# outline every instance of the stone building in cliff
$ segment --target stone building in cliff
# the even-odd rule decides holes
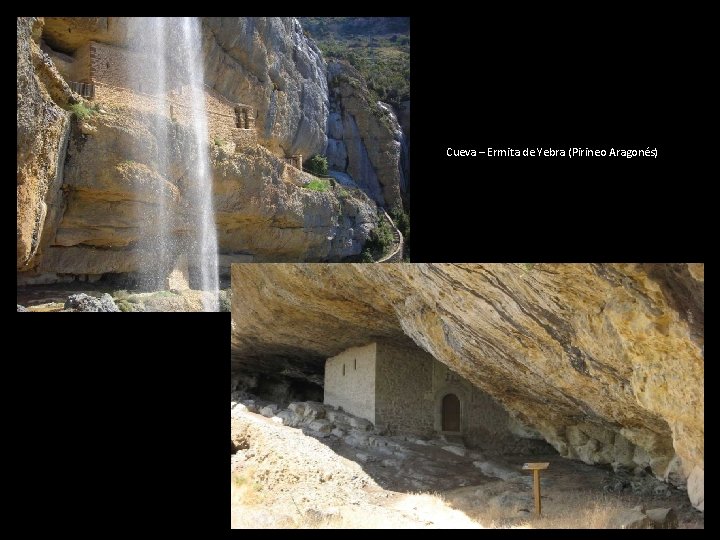
[[[400,347],[390,343],[375,342],[363,346],[350,348],[326,361],[324,380],[324,403],[341,408],[345,411],[368,420],[380,427],[388,427],[390,431],[430,436],[437,434],[462,436],[466,443],[473,445],[484,445],[501,442],[513,437],[510,428],[513,421],[504,409],[488,395],[417,347]]]

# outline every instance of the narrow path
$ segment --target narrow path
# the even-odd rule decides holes
[[[376,261],[377,263],[394,262],[402,262],[404,240],[402,234],[397,227],[394,222],[385,210],[381,208],[383,217],[389,222],[393,232],[394,244],[393,248],[389,254]]]

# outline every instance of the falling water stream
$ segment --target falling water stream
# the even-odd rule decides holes
[[[155,290],[168,289],[168,276],[173,269],[186,264],[190,274],[192,287],[212,293],[203,295],[203,311],[218,311],[218,265],[217,242],[212,195],[212,180],[208,151],[208,126],[203,79],[202,39],[199,20],[193,17],[137,17],[129,19],[128,30],[131,51],[127,67],[127,78],[130,85],[148,105],[138,117],[148,131],[135,148],[135,160],[149,166],[149,180],[137,184],[143,190],[138,217],[141,240],[138,247],[140,270],[144,287]],[[170,113],[172,107],[178,114]]]

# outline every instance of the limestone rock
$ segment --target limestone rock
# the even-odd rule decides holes
[[[326,142],[325,132],[328,112],[327,80],[325,75],[326,65],[316,45],[304,35],[300,23],[293,17],[201,17],[206,83],[230,101],[251,105],[258,113],[258,136],[268,148],[284,151],[287,155],[302,154],[309,157],[324,150]],[[52,48],[70,54],[91,40],[123,47],[133,40],[132,27],[125,17],[47,17],[43,36]]]
[[[36,265],[35,258],[47,242],[47,238],[53,235],[52,226],[62,208],[62,196],[60,189],[63,182],[63,168],[70,125],[69,115],[62,107],[74,100],[72,93],[45,53],[40,50],[39,41],[43,26],[43,18],[29,17],[17,17],[17,270],[27,270]]]
[[[299,418],[296,414],[289,410],[284,410],[277,413],[275,417],[279,418],[282,424],[288,426],[292,427],[296,427],[299,423]]]
[[[270,404],[260,409],[260,414],[269,418],[274,417],[279,408],[276,404]]]
[[[240,403],[231,408],[231,418],[238,418],[244,414],[242,413],[248,412],[249,410],[246,406]]]
[[[127,41],[127,24],[124,17],[45,17],[45,23],[46,27],[42,37],[55,49],[67,53],[72,52],[89,41],[97,41],[110,44],[121,45]]]
[[[304,414],[305,408],[305,404],[301,402],[296,402],[289,404],[288,409],[289,410],[299,416],[303,416]]]
[[[318,403],[310,402],[305,402],[304,417],[307,419],[321,419],[325,418],[326,411],[323,405]]]
[[[247,400],[243,402],[243,404],[247,409],[249,412],[253,413],[257,413],[258,411],[258,407],[254,400]]]
[[[313,421],[309,425],[310,429],[317,432],[326,434],[331,432],[333,428],[333,424],[329,421],[325,419],[321,419]]]
[[[704,469],[698,466],[695,466],[688,478],[687,483],[688,497],[689,495],[690,500],[695,507],[701,511],[704,511]]]
[[[349,174],[357,184],[379,204],[388,208],[402,204],[401,188],[407,185],[403,164],[408,160],[404,134],[390,105],[372,101],[364,79],[354,68],[345,63],[331,62],[328,67],[328,76],[331,100],[331,112],[327,122],[329,135],[327,153],[330,167]]]
[[[280,368],[320,381],[325,360],[352,346],[367,342],[370,335],[408,347],[419,347],[498,401],[522,423],[538,433],[565,457],[581,454],[590,462],[649,467],[655,477],[683,486],[687,482],[688,495],[696,508],[704,508],[704,288],[685,264],[520,264],[266,265],[234,265],[232,360],[234,370],[251,370],[262,359],[262,369],[275,372]]]
[[[351,426],[355,429],[363,431],[368,431],[372,429],[372,423],[367,420],[361,418],[355,417],[350,417],[349,422],[350,426]]]
[[[231,101],[252,105],[257,112],[258,137],[269,149],[289,155],[301,154],[307,158],[324,151],[327,139],[326,130],[328,111],[328,95],[325,63],[317,46],[304,35],[300,23],[293,17],[206,17],[202,19],[205,57],[205,78],[208,84]]]
[[[71,310],[81,312],[121,312],[110,295],[105,292],[100,298],[96,298],[83,293],[80,293],[69,296],[66,301],[64,307],[67,310]]]

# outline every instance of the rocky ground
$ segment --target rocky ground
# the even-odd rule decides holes
[[[83,283],[70,283],[18,288],[17,299],[17,311],[42,312],[75,312],[79,311],[100,312],[178,312],[203,311],[203,299],[211,293],[195,290],[168,290],[149,292],[138,292],[123,290],[117,290],[99,285],[89,286]],[[220,290],[220,311],[229,311],[230,290]]]
[[[466,448],[460,440],[383,434],[367,421],[317,402],[294,402],[286,408],[237,392],[231,396],[232,527],[338,527],[481,528],[503,527],[522,528],[703,528],[705,516],[692,508],[685,493],[646,475],[639,476],[619,473],[553,455],[541,456],[503,453],[498,450]],[[542,475],[543,517],[533,516],[531,476],[521,470],[522,463],[529,461],[550,461],[550,468]]]

